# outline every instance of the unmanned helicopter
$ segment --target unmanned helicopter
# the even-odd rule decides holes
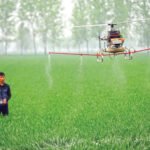
[[[118,24],[115,24],[111,23],[113,24],[108,24],[109,27],[110,25],[110,30],[108,31],[107,36],[103,37],[99,36],[98,39],[99,37],[99,53],[101,57],[100,56],[100,60],[98,55],[97,57],[97,61],[101,61],[102,63],[103,59],[104,53],[111,54],[109,55],[110,57],[113,53],[114,56],[118,54],[123,54],[124,52],[125,58],[126,58],[130,60],[132,59],[132,55],[131,50],[123,45],[125,41],[125,39],[122,35],[119,29],[118,31],[115,27]],[[102,50],[101,45],[102,41],[104,41],[103,43],[104,47],[103,45],[104,48]],[[128,53],[128,58],[127,56]]]
[[[108,57],[119,55],[124,55],[125,59],[132,60],[133,58],[133,54],[138,52],[149,51],[150,51],[150,48],[143,49],[139,50],[132,50],[124,46],[125,38],[122,36],[121,31],[115,28],[118,25],[114,23],[111,23],[106,25],[110,26],[110,30],[108,30],[107,35],[102,37],[100,36],[98,36],[99,44],[99,49],[96,54],[83,53],[79,53],[73,52],[75,53],[69,52],[49,52],[49,54],[54,54],[71,55],[89,56],[96,56],[97,58],[97,62],[103,62],[105,56],[110,56]],[[98,27],[107,24],[99,24],[97,25],[87,25],[75,26],[75,28],[94,27]],[[103,48],[102,46],[103,43]],[[150,19],[149,17],[148,19]]]

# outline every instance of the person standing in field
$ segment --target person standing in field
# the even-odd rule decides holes
[[[5,83],[5,73],[1,72],[0,73],[0,114],[4,115],[2,116],[7,116],[9,113],[8,106],[8,102],[11,97],[11,93],[10,86],[9,85]]]

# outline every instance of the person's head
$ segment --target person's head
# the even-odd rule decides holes
[[[0,72],[0,84],[3,84],[5,81],[5,73],[4,72]]]

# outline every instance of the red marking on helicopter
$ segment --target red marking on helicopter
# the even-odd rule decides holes
[[[123,52],[117,53],[113,54],[115,53],[107,54],[100,53],[102,54],[98,53],[96,54],[82,53],[68,52],[49,52],[49,54],[64,55],[72,55],[87,56],[110,56],[119,55],[132,54],[145,51],[150,51],[150,48],[144,48],[146,49],[135,50],[127,52]]]

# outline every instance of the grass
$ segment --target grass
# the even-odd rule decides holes
[[[10,114],[7,118],[0,117],[0,149],[4,150],[8,149],[15,150],[25,150],[44,149],[53,150],[57,149],[64,150],[86,150],[113,149],[150,149],[150,120],[149,116],[150,112],[150,77],[150,57],[144,54],[134,56],[134,60],[128,61],[120,57],[112,60],[107,57],[103,64],[96,63],[95,58],[87,57],[83,57],[83,63],[79,57],[52,56],[48,64],[48,57],[40,56],[17,57],[15,56],[1,57],[0,62],[0,69],[6,73],[7,77],[7,81],[11,86],[13,96],[9,103]]]

